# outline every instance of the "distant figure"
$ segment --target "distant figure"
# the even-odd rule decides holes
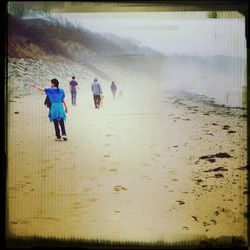
[[[103,98],[102,94],[103,95],[100,83],[99,83],[97,78],[94,78],[94,80],[91,86],[92,91],[93,95],[94,103],[96,109],[99,109],[101,102],[102,96]]]
[[[115,97],[117,91],[117,87],[115,83],[114,84],[114,80],[113,82],[112,80],[111,89],[113,95],[113,99],[114,101]]]
[[[76,105],[76,104],[77,88],[78,84],[76,80],[75,81],[75,76],[72,76],[72,80],[69,82],[69,86],[71,94],[72,105]]]
[[[61,135],[59,127],[60,124],[62,135],[63,140],[67,141],[67,137],[64,122],[66,120],[67,106],[65,100],[64,101],[65,95],[64,90],[59,88],[59,83],[57,79],[52,79],[51,82],[51,88],[43,88],[39,87],[34,84],[31,86],[42,92],[43,90],[48,97],[51,104],[51,105],[49,109],[49,114],[48,116],[51,123],[53,120],[55,130],[56,138],[55,140],[60,141],[61,141]],[[64,111],[63,105],[64,104],[65,109]]]

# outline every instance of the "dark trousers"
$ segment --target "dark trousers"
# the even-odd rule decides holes
[[[94,100],[95,108],[99,108],[101,100],[101,96],[99,95],[95,95],[93,96]]]
[[[60,124],[62,135],[66,135],[65,127],[64,122],[64,120],[62,119],[58,121],[59,120],[55,119],[53,120],[54,124],[56,137],[59,139],[61,138],[59,124]]]
[[[75,91],[71,91],[71,95],[72,105],[75,105],[76,103],[76,98],[77,92]]]

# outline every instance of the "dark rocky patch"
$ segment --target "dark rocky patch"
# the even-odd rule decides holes
[[[249,168],[249,166],[247,165],[245,166],[243,166],[236,169],[243,170],[248,170]]]
[[[230,157],[232,156],[227,153],[218,153],[214,155],[210,155],[202,156],[198,159],[206,159],[221,158],[232,158]]]
[[[196,181],[196,184],[198,184],[204,181],[202,179],[198,179],[194,181]]]
[[[181,200],[179,200],[175,201],[179,203],[179,205],[184,205],[185,203],[185,202]]]
[[[217,161],[216,160],[212,158],[210,159],[210,158],[206,160],[212,163]]]
[[[223,167],[217,167],[217,168],[206,170],[202,172],[212,172],[223,171],[227,171],[229,170]]]
[[[194,220],[198,222],[198,220],[196,216],[191,216]]]
[[[221,178],[225,176],[221,173],[216,173],[215,176],[217,178]]]

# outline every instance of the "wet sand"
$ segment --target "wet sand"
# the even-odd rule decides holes
[[[247,220],[245,216],[247,203],[247,152],[246,119],[241,109],[233,109],[216,105],[210,100],[202,96],[177,96],[148,91],[132,93],[129,88],[124,87],[122,96],[113,101],[110,93],[105,94],[103,108],[95,111],[91,94],[88,88],[81,89],[77,98],[77,107],[70,106],[70,94],[66,91],[69,110],[67,117],[66,128],[69,140],[60,142],[55,141],[53,124],[48,121],[48,110],[43,104],[45,96],[34,92],[28,96],[13,95],[9,98],[7,199],[8,213],[8,230],[11,236],[34,236],[83,239],[124,240],[150,242],[155,240],[172,241],[193,239],[201,237],[209,239],[224,236],[239,236],[247,239]]]

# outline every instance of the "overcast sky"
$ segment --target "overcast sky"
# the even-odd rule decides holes
[[[120,13],[66,13],[54,14],[57,16],[61,16],[75,22],[76,21],[86,28],[92,31],[103,33],[103,32],[114,33],[122,37],[129,37],[135,39],[141,43],[141,45],[148,46],[167,54],[212,55],[223,55],[239,57],[246,57],[245,24],[245,19],[207,19],[207,12],[148,12],[128,13],[124,12]]]

